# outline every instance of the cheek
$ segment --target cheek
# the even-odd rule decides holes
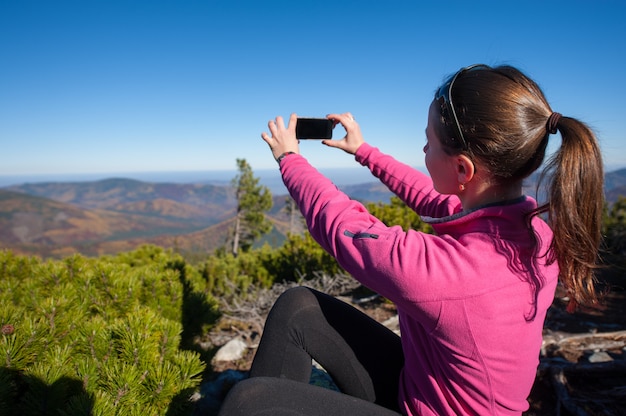
[[[433,186],[436,191],[441,194],[451,194],[456,192],[454,179],[450,173],[448,165],[442,160],[427,154],[425,158],[425,164],[433,183]]]
[[[432,179],[434,173],[436,173],[437,169],[437,159],[433,155],[431,150],[430,152],[426,152],[424,159],[425,163],[425,165]]]
[[[433,182],[433,186],[437,192],[441,192],[440,189],[440,179],[437,173],[441,171],[439,170],[436,161],[427,153],[425,156],[425,165],[432,181]]]

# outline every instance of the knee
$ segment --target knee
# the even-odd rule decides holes
[[[317,304],[317,300],[313,290],[309,288],[300,286],[289,289],[282,293],[276,301],[272,308],[272,311],[277,311],[274,313],[280,313],[289,316],[300,310],[313,304]]]
[[[313,289],[303,286],[297,286],[288,289],[281,294],[277,300],[277,304],[279,302],[301,304],[315,298]]]
[[[253,377],[248,379],[240,381],[230,390],[222,404],[219,415],[247,415],[252,414],[262,406],[263,401],[270,397],[275,393],[271,378],[261,377]]]

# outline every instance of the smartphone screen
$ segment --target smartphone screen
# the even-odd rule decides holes
[[[298,139],[332,139],[333,121],[325,118],[298,118],[296,126],[296,135]]]

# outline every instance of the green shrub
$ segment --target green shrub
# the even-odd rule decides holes
[[[289,235],[284,244],[278,249],[263,253],[262,257],[265,267],[276,282],[295,281],[299,281],[302,277],[311,278],[317,273],[321,273],[333,276],[342,271],[336,260],[321,247],[313,238],[308,231],[301,235]]]
[[[626,197],[619,197],[616,202],[609,206],[605,206],[602,231],[604,238],[604,248],[608,254],[615,256],[617,261],[621,260],[621,265],[624,266],[624,255],[626,252]]]
[[[144,247],[134,252],[92,260],[78,255],[63,260],[43,262],[34,258],[16,256],[6,250],[0,252],[0,414],[32,415],[51,414],[137,415],[188,414],[190,409],[188,398],[198,386],[206,366],[198,353],[190,350],[191,338],[217,318],[216,302],[197,289],[204,286],[200,273],[187,265],[180,257],[155,247]]]
[[[232,295],[236,292],[246,292],[251,285],[262,287],[270,287],[274,281],[274,277],[270,275],[263,262],[263,257],[262,253],[266,252],[267,247],[238,253],[237,256],[223,251],[215,253],[215,255],[208,257],[204,263],[200,265],[200,270],[206,286],[206,290],[214,296]]]
[[[419,215],[405,204],[398,196],[391,196],[389,204],[379,203],[373,203],[367,204],[368,211],[382,221],[386,226],[400,226],[403,230],[407,231],[410,229],[429,233],[433,232],[432,227],[428,224],[422,221]]]

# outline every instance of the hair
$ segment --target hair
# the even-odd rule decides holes
[[[446,151],[451,154],[464,153],[486,170],[496,183],[502,184],[523,181],[543,164],[550,134],[548,120],[553,112],[539,86],[519,70],[510,66],[481,67],[459,72],[454,82],[451,97],[467,147],[458,148],[459,140],[453,140],[458,130],[446,104],[440,99],[441,123],[439,136]],[[549,178],[550,182],[547,188],[548,201],[529,214],[528,225],[533,217],[546,212],[554,235],[546,256],[548,263],[557,262],[560,270],[559,279],[567,290],[570,298],[569,311],[573,311],[577,304],[594,304],[598,301],[595,289],[595,274],[601,237],[601,224],[604,200],[602,158],[597,139],[589,127],[578,119],[562,116],[555,125],[563,138],[560,147],[548,162],[540,176],[539,183]],[[448,85],[453,80],[451,76],[444,85]],[[536,294],[540,287],[535,286]]]

